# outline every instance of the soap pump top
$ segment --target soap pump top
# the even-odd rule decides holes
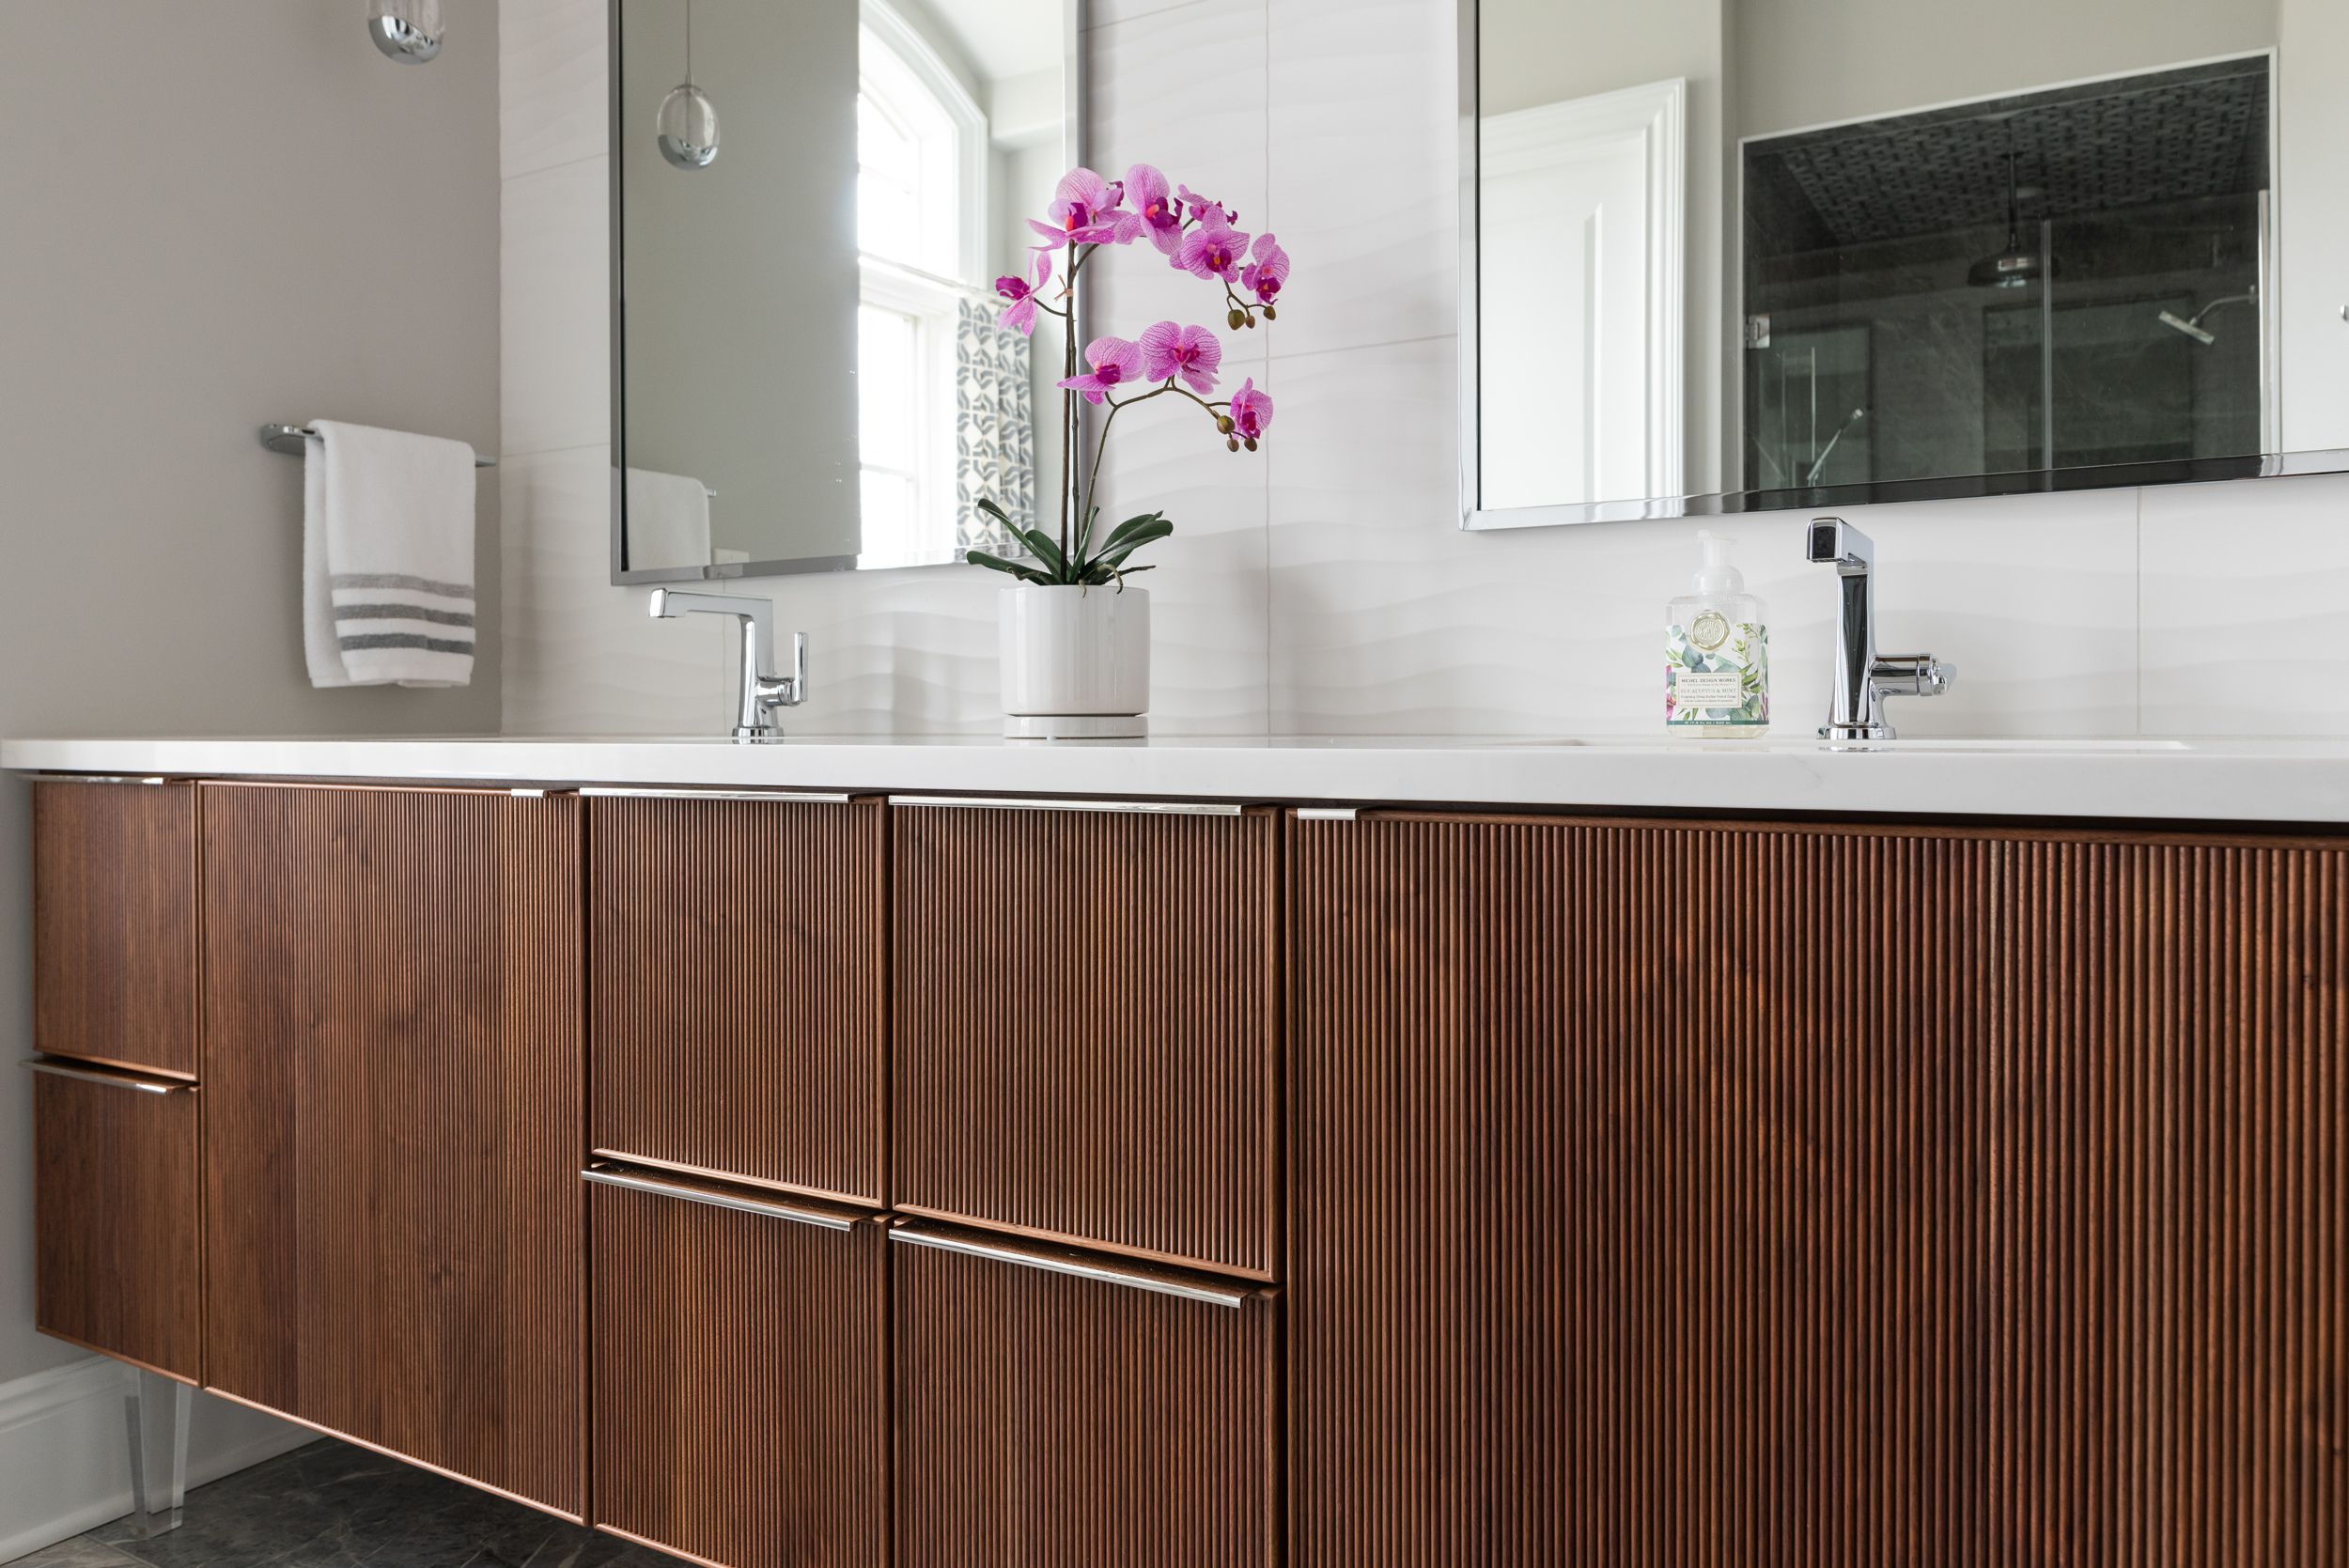
[[[1725,595],[1741,593],[1744,586],[1742,575],[1729,561],[1729,548],[1735,540],[1706,531],[1700,531],[1697,536],[1700,548],[1700,565],[1692,579],[1693,591],[1702,595]]]

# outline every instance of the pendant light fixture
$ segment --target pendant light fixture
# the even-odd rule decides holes
[[[2041,279],[2046,273],[2045,258],[2035,251],[2025,248],[2021,237],[2018,213],[2018,156],[2015,143],[2012,118],[2005,121],[2008,138],[2007,236],[2004,249],[1999,254],[1977,261],[1968,272],[1969,286],[2017,289]]]
[[[443,36],[442,0],[369,0],[367,32],[381,53],[399,64],[421,64],[432,60],[441,51]]]
[[[663,156],[675,167],[690,170],[708,167],[718,156],[720,134],[717,113],[709,98],[692,81],[692,0],[685,0],[685,80],[663,99],[657,116],[658,141]]]

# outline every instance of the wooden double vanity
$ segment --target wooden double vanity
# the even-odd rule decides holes
[[[2292,831],[1629,816],[1607,812],[803,793],[763,789],[240,779],[36,784],[39,1318],[47,1331],[612,1531],[716,1565],[1157,1565],[2339,1563],[2349,1560],[2349,834]]]

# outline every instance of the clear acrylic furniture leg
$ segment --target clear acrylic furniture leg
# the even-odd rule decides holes
[[[132,1522],[142,1538],[156,1536],[179,1527],[182,1520],[188,1450],[188,1433],[193,1389],[185,1383],[140,1369],[134,1391],[126,1397],[133,1498]]]

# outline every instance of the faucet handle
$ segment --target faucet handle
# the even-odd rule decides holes
[[[1843,572],[1866,571],[1873,565],[1874,546],[1868,536],[1840,518],[1821,517],[1812,520],[1806,536],[1806,554],[1809,561],[1819,564],[1834,564]]]
[[[1869,673],[1875,687],[1882,695],[1937,696],[1944,693],[1954,684],[1958,670],[1953,662],[1938,660],[1929,654],[1878,656]]]

